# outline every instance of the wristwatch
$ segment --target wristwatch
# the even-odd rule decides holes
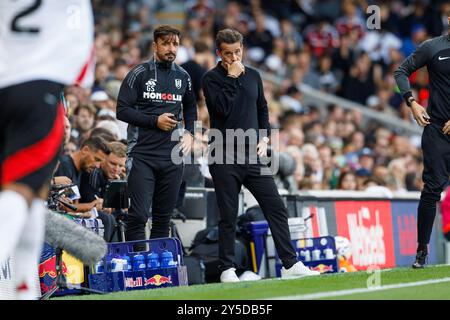
[[[411,107],[413,101],[415,101],[415,98],[411,96],[411,97],[408,98],[406,102],[406,103],[408,107]]]
[[[263,137],[262,140],[263,141],[267,144],[269,143],[269,138],[267,137]]]

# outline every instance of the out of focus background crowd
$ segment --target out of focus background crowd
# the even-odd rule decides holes
[[[402,123],[417,126],[411,117],[394,81],[393,72],[405,57],[412,53],[419,44],[428,38],[447,33],[447,12],[450,8],[450,1],[387,1],[285,0],[211,1],[203,0],[181,1],[159,0],[94,0],[95,26],[95,82],[92,88],[68,87],[65,91],[69,120],[66,124],[67,136],[64,152],[70,154],[78,150],[82,142],[95,130],[110,141],[126,141],[126,124],[117,120],[115,115],[116,101],[121,82],[133,66],[152,57],[151,46],[154,28],[161,24],[170,24],[182,30],[181,44],[176,61],[190,73],[198,102],[198,118],[206,130],[209,126],[209,118],[200,86],[202,75],[217,64],[214,41],[217,31],[226,27],[235,28],[244,35],[244,63],[261,71],[264,80],[265,94],[269,109],[271,126],[279,130],[279,140],[274,142],[274,148],[288,156],[282,166],[290,167],[288,177],[282,177],[281,182],[289,191],[319,189],[365,190],[372,188],[384,190],[388,196],[391,192],[416,191],[421,189],[422,160],[420,150],[420,134],[409,134],[375,120],[365,118],[361,109],[348,109],[337,103],[312,103],[304,99],[304,86],[354,102]],[[410,76],[415,98],[426,108],[429,93],[427,89],[428,77],[425,68]],[[380,29],[367,29],[367,7],[375,3],[380,10]],[[196,135],[198,148],[204,148],[206,136]]]

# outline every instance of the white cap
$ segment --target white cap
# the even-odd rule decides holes
[[[96,102],[103,101],[107,101],[109,98],[106,92],[104,91],[97,91],[93,93],[90,98],[92,100],[90,101]]]

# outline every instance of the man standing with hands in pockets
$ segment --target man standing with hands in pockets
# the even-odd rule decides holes
[[[235,282],[240,281],[235,272],[234,257],[236,223],[238,211],[238,195],[243,184],[255,197],[269,224],[278,254],[283,264],[281,274],[283,278],[292,278],[320,274],[305,267],[297,258],[290,236],[287,217],[287,211],[279,194],[272,175],[262,175],[263,169],[268,169],[258,158],[266,155],[270,129],[268,119],[268,110],[266,101],[264,97],[261,77],[257,71],[242,64],[243,38],[239,32],[231,29],[224,29],[219,32],[216,38],[216,51],[221,59],[217,66],[204,75],[202,85],[210,118],[212,130],[220,131],[224,135],[231,130],[237,134],[242,131],[253,132],[257,137],[255,142],[244,142],[242,146],[226,139],[223,144],[214,142],[216,150],[221,147],[226,150],[223,158],[219,158],[217,162],[211,164],[211,157],[209,167],[213,180],[220,212],[219,231],[219,255],[221,274],[221,282]],[[262,136],[257,135],[260,129],[265,129],[266,134]],[[244,149],[244,153],[235,154],[234,149]],[[258,161],[251,161],[252,155]],[[234,152],[229,152],[231,147]]]

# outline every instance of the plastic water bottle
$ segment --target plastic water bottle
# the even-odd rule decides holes
[[[124,255],[122,258],[124,267],[124,271],[131,271],[132,267],[131,264],[131,260],[129,256],[128,255]]]
[[[154,252],[152,252],[147,255],[147,268],[150,269],[156,269],[160,268],[160,264],[159,257],[158,253]]]
[[[173,256],[172,252],[165,250],[161,255],[161,267],[163,268],[167,268],[172,266],[175,264],[173,260]]]
[[[133,258],[133,269],[134,271],[145,270],[146,267],[145,260],[144,256],[141,254],[135,254]]]
[[[103,273],[104,271],[104,263],[103,259],[101,260],[100,261],[96,263],[95,268],[95,272],[98,273]]]
[[[113,258],[111,261],[111,272],[117,272],[124,271],[124,260],[120,258]]]

